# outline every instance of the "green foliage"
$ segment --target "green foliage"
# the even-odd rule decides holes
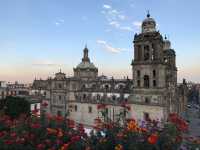
[[[14,97],[8,96],[10,97],[8,97],[4,100],[6,101],[5,106],[5,114],[11,117],[11,118],[15,118],[19,117],[20,114],[24,114],[29,115],[30,113],[30,103],[26,100],[24,99],[26,98]]]

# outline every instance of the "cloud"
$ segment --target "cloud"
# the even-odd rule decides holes
[[[88,19],[88,17],[86,16],[82,16],[81,19],[83,21],[87,21]]]
[[[115,21],[113,21],[109,23],[110,25],[116,27],[114,28],[119,28],[120,26],[119,22]]]
[[[116,10],[118,9],[114,9],[109,5],[103,5],[103,10],[101,11],[102,15],[103,13],[108,23],[108,25],[109,25],[115,28],[116,29],[124,31],[134,31],[132,27],[131,28],[130,23],[125,22],[128,18],[127,16],[122,13],[123,12]]]
[[[121,26],[120,29],[126,31],[134,31],[133,28],[132,28],[128,26]]]
[[[138,21],[134,21],[133,24],[136,28],[141,28],[142,22]]]
[[[115,21],[113,21],[108,24],[116,28],[117,29],[123,30],[126,31],[134,31],[132,27],[128,26],[121,26],[119,22]]]
[[[121,48],[115,48],[113,47],[105,41],[103,40],[97,40],[97,42],[96,40],[97,44],[101,45],[106,51],[113,53],[119,53],[123,51],[127,51],[127,49]]]
[[[56,21],[55,24],[57,26],[63,25],[62,24],[66,21],[64,19],[60,19]]]
[[[104,4],[103,7],[105,9],[111,9],[111,6],[109,5]]]
[[[32,65],[35,66],[44,67],[48,67],[61,66],[62,64],[55,63],[51,61],[45,60],[36,60],[34,61],[33,61]]]

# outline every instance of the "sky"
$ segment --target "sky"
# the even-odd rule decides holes
[[[122,78],[126,76],[132,77],[131,68],[131,61],[133,58],[133,43],[134,34],[141,31],[140,26],[141,22],[146,18],[147,10],[149,10],[151,15],[157,22],[157,28],[163,36],[166,34],[172,44],[172,48],[176,50],[178,73],[178,81],[180,82],[184,78],[189,81],[200,82],[200,24],[199,13],[200,0],[105,0],[0,0],[0,80],[7,81],[31,82],[36,78],[46,79],[47,77],[52,76],[61,69],[68,76],[73,76],[73,68],[80,63],[82,56],[82,51],[87,43],[88,50],[91,61],[99,68],[99,75],[103,74],[117,78]]]

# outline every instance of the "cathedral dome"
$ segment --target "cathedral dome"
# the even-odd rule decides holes
[[[143,20],[142,25],[142,33],[151,32],[157,31],[156,30],[156,22],[152,17],[151,19],[150,15],[148,11],[147,18]]]
[[[87,46],[86,46],[83,51],[83,55],[82,62],[79,64],[78,64],[76,68],[79,69],[97,69],[93,63],[89,61],[91,60],[90,59],[88,55],[89,50],[88,50]]]
[[[80,63],[77,67],[77,68],[82,69],[96,69],[95,65],[93,63],[89,62],[86,61],[85,63],[84,61]]]
[[[171,43],[167,38],[165,35],[164,44],[163,50],[164,48],[164,50],[171,49]]]

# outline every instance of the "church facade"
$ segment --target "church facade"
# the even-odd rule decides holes
[[[77,122],[90,126],[94,124],[94,119],[99,116],[99,112],[97,108],[97,104],[107,104],[108,115],[111,120],[115,120],[116,116],[122,111],[121,104],[125,102],[130,106],[131,110],[126,117],[132,117],[138,120],[141,120],[151,118],[163,121],[167,119],[168,114],[173,112],[180,113],[184,112],[187,101],[187,86],[185,81],[180,85],[177,84],[177,77],[176,56],[175,52],[171,47],[170,41],[163,37],[156,28],[156,21],[148,14],[142,25],[142,29],[141,33],[135,35],[133,42],[134,52],[134,57],[131,64],[132,66],[132,79],[127,78],[119,79],[109,78],[103,75],[98,77],[98,69],[90,60],[89,55],[89,51],[87,47],[84,48],[82,61],[73,70],[75,74],[71,77],[66,77],[65,73],[60,72],[56,73],[54,78],[50,78],[46,80],[34,80],[33,89],[43,91],[44,94],[49,105],[47,111],[52,114],[65,116],[66,115]]]

